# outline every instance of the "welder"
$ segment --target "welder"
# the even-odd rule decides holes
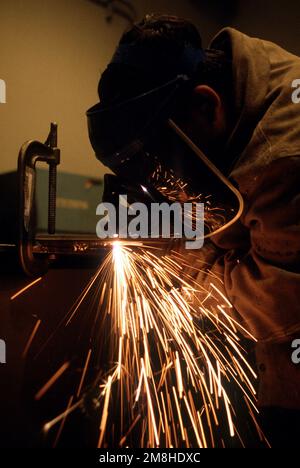
[[[90,137],[98,157],[118,175],[134,182],[149,182],[150,166],[157,164],[157,157],[161,164],[171,164],[174,172],[179,165],[185,166],[184,173],[200,191],[203,177],[188,160],[184,152],[174,151],[172,161],[167,161],[166,141],[171,141],[170,132],[163,124],[172,120],[228,179],[239,189],[244,201],[244,211],[238,221],[212,238],[214,250],[210,265],[212,272],[221,276],[226,294],[233,306],[233,314],[256,339],[256,362],[259,375],[258,401],[266,434],[273,446],[293,445],[297,437],[298,419],[300,415],[300,367],[291,362],[292,341],[300,337],[300,108],[292,99],[293,82],[300,77],[300,58],[289,53],[274,43],[250,37],[232,28],[225,28],[218,33],[207,49],[203,49],[200,33],[191,22],[177,17],[149,15],[123,35],[111,62],[102,75],[98,88],[100,103],[87,113],[91,120],[95,116],[96,121],[90,123]]]

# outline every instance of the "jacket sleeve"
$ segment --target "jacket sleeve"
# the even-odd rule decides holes
[[[215,270],[223,273],[225,291],[234,308],[234,313],[245,327],[261,342],[282,342],[288,340],[290,336],[300,331],[300,157],[286,157],[271,163],[264,171],[255,184],[255,188],[247,201],[247,207],[242,217],[241,222],[249,235],[248,242],[248,248],[244,250],[234,249],[228,250],[225,255],[219,258],[214,266]]]

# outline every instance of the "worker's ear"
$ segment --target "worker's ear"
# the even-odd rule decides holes
[[[222,101],[218,93],[214,89],[207,85],[197,85],[194,89],[194,95],[196,99],[197,110],[208,120],[211,125],[217,126],[221,123],[221,119],[223,116],[223,106]]]

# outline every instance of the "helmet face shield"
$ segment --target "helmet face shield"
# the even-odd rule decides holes
[[[117,175],[129,175],[132,180],[143,182],[153,170],[154,162],[151,155],[145,151],[145,144],[156,138],[158,131],[173,112],[175,103],[180,99],[188,85],[188,79],[182,75],[160,87],[117,105],[107,108],[98,103],[87,111],[89,137],[97,158]]]
[[[177,125],[173,120],[184,104],[192,87],[191,82],[185,77],[179,76],[174,80],[149,92],[113,107],[104,109],[99,103],[87,112],[90,139],[97,157],[117,175],[120,182],[120,195],[124,195],[124,186],[134,194],[149,194],[149,201],[175,203],[204,203],[205,236],[210,237],[236,221],[241,214],[243,206],[242,198],[237,190],[228,180],[205,156],[201,151]],[[114,195],[118,192],[114,184]],[[136,201],[143,201],[137,196]]]

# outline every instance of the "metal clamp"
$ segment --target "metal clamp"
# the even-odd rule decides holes
[[[56,203],[56,192],[57,166],[60,162],[60,151],[57,147],[57,123],[51,123],[50,132],[45,143],[37,141],[27,141],[21,148],[18,159],[19,210],[18,223],[19,223],[18,250],[21,265],[25,273],[30,276],[38,276],[44,274],[48,268],[48,258],[41,258],[33,253],[33,245],[35,238],[34,209],[34,198],[36,183],[36,163],[39,161],[47,163],[49,167],[48,200],[48,233],[52,235],[55,231]]]

